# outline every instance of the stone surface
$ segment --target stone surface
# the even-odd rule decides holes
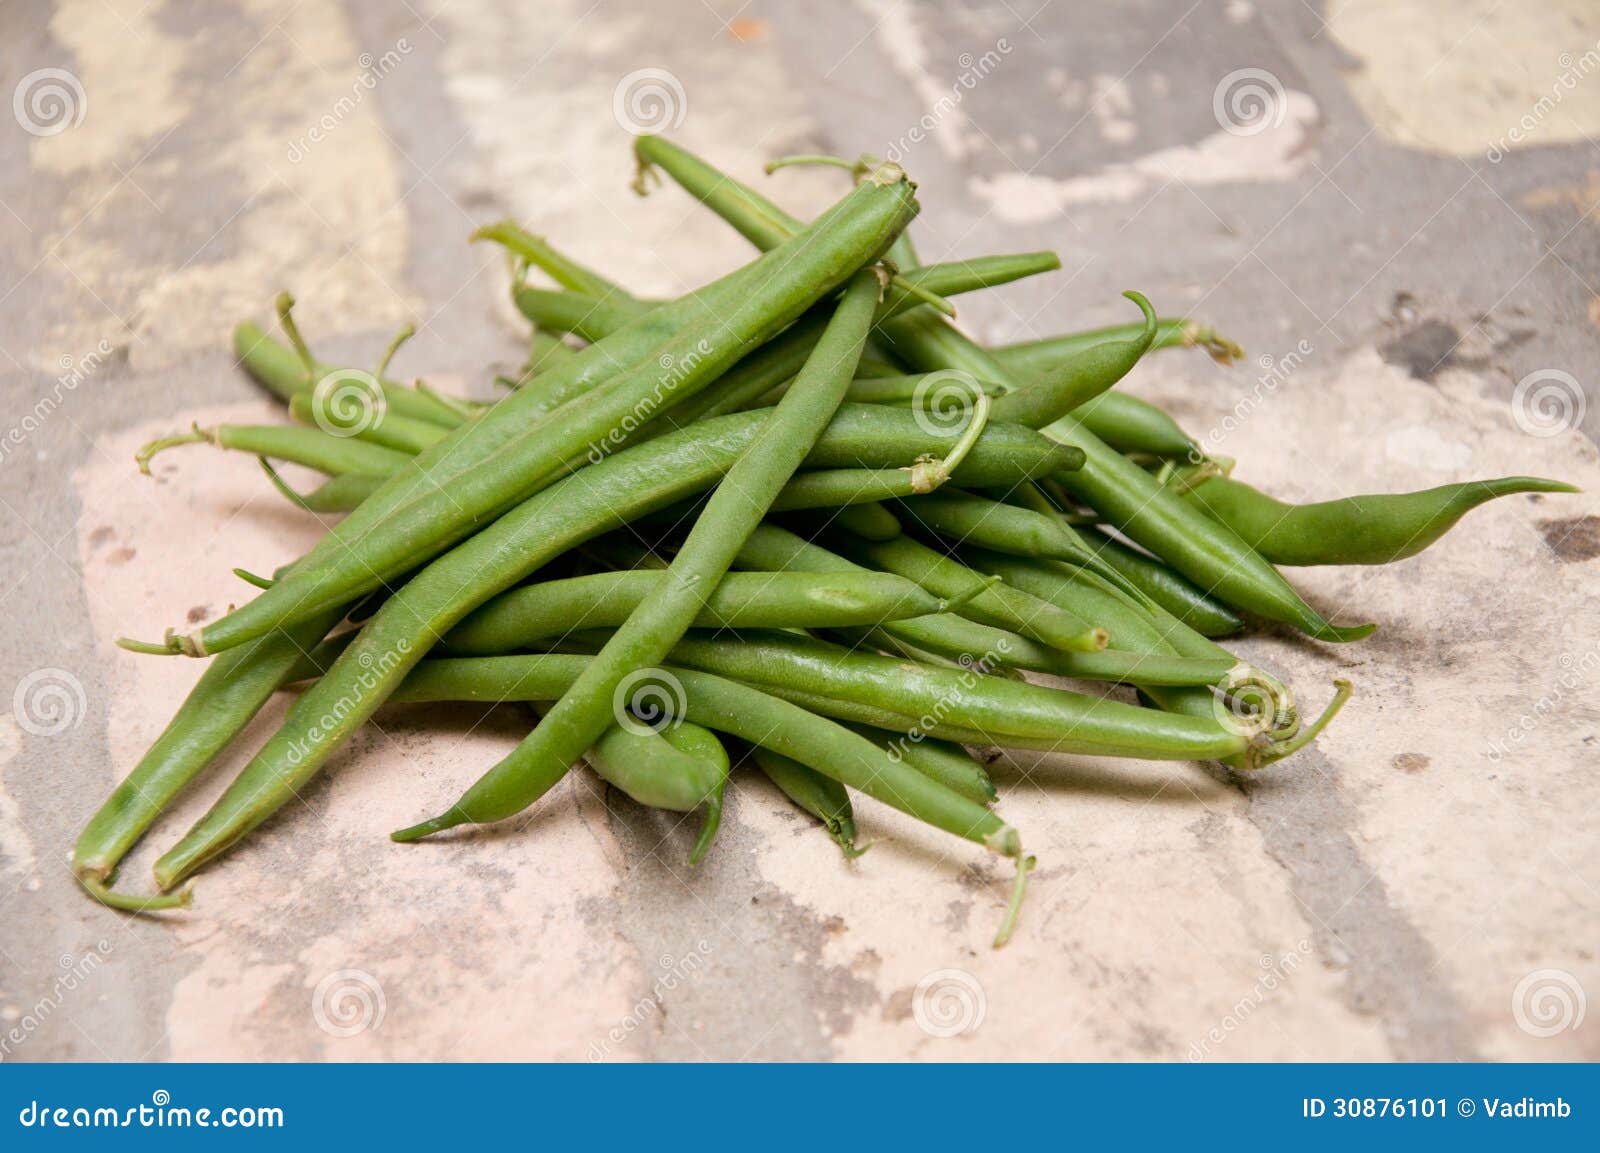
[[[1136,13],[1051,4],[1025,20],[1005,5],[626,3],[216,4],[65,2],[12,5],[0,66],[10,91],[41,68],[68,72],[66,130],[0,124],[0,601],[4,602],[0,730],[0,1058],[43,1059],[1159,1058],[1168,1059],[1600,1058],[1584,997],[1600,987],[1594,774],[1600,653],[1595,373],[1600,274],[1597,23],[1581,4],[1555,5],[1526,23],[1473,4],[1171,4]],[[1123,287],[1210,321],[1253,353],[1230,370],[1178,351],[1147,360],[1129,380],[1266,489],[1300,500],[1514,473],[1560,476],[1590,493],[1496,501],[1422,556],[1388,568],[1293,572],[1296,583],[1339,619],[1380,624],[1371,641],[1331,648],[1273,632],[1237,643],[1320,705],[1335,674],[1355,680],[1358,696],[1313,750],[1247,780],[1208,766],[1021,754],[995,763],[1004,809],[1042,861],[1016,941],[987,948],[1010,881],[1005,865],[864,800],[857,816],[874,849],[852,864],[761,779],[739,778],[716,853],[689,869],[690,822],[633,806],[583,770],[507,828],[407,848],[385,832],[439,806],[527,730],[521,708],[388,710],[296,804],[201,879],[193,911],[162,920],[119,917],[78,894],[63,860],[85,817],[159,730],[196,675],[193,663],[124,654],[112,639],[214,617],[249,592],[228,570],[269,571],[306,548],[320,527],[272,495],[251,459],[192,447],[158,459],[153,481],[133,473],[134,447],[191,421],[274,419],[274,407],[233,368],[227,332],[288,286],[320,356],[366,365],[405,318],[422,325],[399,370],[478,394],[520,351],[500,258],[465,239],[474,226],[511,214],[641,293],[675,293],[746,259],[747,246],[672,188],[638,201],[623,121],[663,126],[743,179],[786,151],[893,154],[921,182],[923,259],[1053,246],[1064,271],[961,302],[961,323],[983,339],[1016,339],[1129,318]],[[125,865],[129,885],[207,804],[283,710],[277,704]],[[770,185],[801,216],[838,194],[838,173],[794,169]]]

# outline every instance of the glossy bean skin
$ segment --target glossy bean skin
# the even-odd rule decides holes
[[[681,722],[656,731],[612,725],[605,730],[584,756],[599,776],[641,805],[682,813],[705,809],[701,830],[690,853],[689,864],[699,864],[719,830],[730,764],[727,752],[715,734],[696,724]]]
[[[1113,389],[1090,401],[1072,413],[1071,417],[1118,452],[1129,455],[1140,455],[1176,459],[1193,459],[1202,455],[1200,448],[1176,422],[1159,407],[1129,393]]]
[[[550,483],[559,473],[608,445],[626,443],[627,433],[664,402],[688,398],[736,362],[747,346],[765,342],[884,249],[916,210],[908,181],[895,182],[861,184],[804,234],[720,282],[692,307],[714,316],[677,334],[655,349],[656,359],[630,367],[591,393],[585,405],[563,407],[530,424],[522,424],[521,389],[433,446],[322,539],[296,572],[242,607],[176,642],[181,651],[203,655],[245,641],[330,603],[344,602],[435,555]],[[491,451],[454,452],[469,436],[497,442]],[[672,307],[642,315],[634,325],[646,325]],[[603,347],[604,341],[572,359],[573,366]],[[662,363],[671,366],[664,386]]]
[[[1281,502],[1229,476],[1204,481],[1184,499],[1224,525],[1274,563],[1292,566],[1385,564],[1415,556],[1448,532],[1467,512],[1491,500],[1513,494],[1578,492],[1572,485],[1536,477],[1509,477],[1447,485],[1410,493],[1369,494],[1322,502],[1298,505]]]
[[[920,732],[913,734],[897,734],[866,726],[851,726],[863,735],[884,747],[891,757],[905,760],[924,774],[978,803],[990,805],[996,801],[998,794],[993,782],[984,768],[959,745],[930,737]]]

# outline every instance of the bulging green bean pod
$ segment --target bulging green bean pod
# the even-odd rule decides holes
[[[341,603],[445,550],[488,520],[549,485],[566,468],[627,443],[633,432],[663,410],[691,396],[717,378],[751,346],[770,339],[885,249],[917,209],[910,184],[897,168],[859,186],[804,233],[721,282],[722,291],[699,299],[700,310],[722,313],[658,345],[654,360],[627,369],[590,393],[587,404],[557,408],[544,419],[521,425],[520,390],[434,445],[324,537],[295,572],[253,600],[192,634],[176,638],[177,651],[196,655],[219,651],[306,616],[329,603]],[[473,438],[491,441],[491,451],[455,451]],[[633,323],[642,326],[669,309],[657,309]],[[574,366],[607,342],[600,342],[573,359]]]
[[[1493,499],[1514,494],[1579,492],[1574,485],[1536,477],[1516,476],[1446,485],[1410,493],[1368,494],[1302,505],[1285,503],[1227,476],[1204,481],[1184,498],[1229,529],[1273,563],[1292,566],[1385,564],[1415,556],[1441,538],[1469,511]]]
[[[792,759],[755,745],[751,751],[751,759],[757,767],[791,802],[820,822],[848,859],[853,859],[863,854],[870,845],[857,845],[853,810],[848,793],[842,784]]]
[[[1143,329],[1130,339],[1107,341],[1093,345],[1066,359],[1039,379],[1003,393],[994,403],[997,419],[1011,420],[1031,427],[1044,427],[1108,391],[1130,372],[1149,348],[1156,332],[1157,322],[1154,309],[1142,294],[1130,291],[1123,294],[1142,310],[1145,320]]]
[[[943,602],[913,582],[888,573],[778,574],[732,573],[720,580],[693,621],[696,628],[830,628],[869,625],[942,611]],[[461,655],[495,655],[535,646],[578,629],[617,627],[667,579],[664,571],[632,570],[591,574],[512,589],[481,606],[443,638],[444,648]]]
[[[700,831],[690,854],[689,864],[700,863],[720,828],[724,795],[729,773],[729,757],[720,740],[703,726],[682,722],[656,730],[642,726],[609,726],[587,752],[586,759],[600,777],[642,805],[683,813],[705,809]]]

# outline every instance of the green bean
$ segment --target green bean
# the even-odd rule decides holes
[[[321,382],[364,381],[368,375],[358,370],[336,367],[313,359],[292,320],[293,299],[286,293],[278,295],[277,310],[280,321],[294,348],[283,346],[250,321],[236,325],[233,336],[235,355],[249,374],[287,403],[297,394],[312,392]],[[391,342],[373,376],[383,395],[386,409],[393,414],[431,422],[449,428],[462,423],[462,414],[448,403],[382,376],[392,354],[414,331],[408,326]]]
[[[190,888],[156,897],[129,896],[111,890],[119,862],[181,791],[199,776],[249,723],[302,659],[337,622],[338,613],[329,613],[218,656],[211,662],[163,732],[87,823],[73,847],[73,872],[95,897],[111,907],[132,911],[151,911],[189,904]]]
[[[904,763],[896,762],[874,743],[761,689],[691,669],[670,667],[663,671],[681,684],[684,720],[736,736],[788,757],[930,825],[1018,861],[1018,879],[995,945],[1004,945],[1014,926],[1031,860],[1023,856],[1018,831],[986,807],[957,794]],[[546,700],[565,693],[594,658],[581,656],[544,655],[423,661],[394,695],[396,702]]]
[[[834,510],[828,522],[865,541],[888,542],[902,535],[902,529],[898,520],[881,504],[851,505]]]
[[[1065,652],[1096,653],[1107,648],[1108,631],[1051,603],[1004,585],[994,585],[961,563],[902,534],[891,539],[867,539],[847,533],[829,532],[825,540],[847,557],[916,582],[928,591],[948,598],[981,587],[960,609],[961,616],[1014,632]],[[892,515],[882,510],[892,522]]]
[[[855,573],[831,575],[731,573],[711,593],[693,621],[697,628],[827,628],[865,625],[942,611],[942,601],[913,582],[888,573]],[[637,570],[592,574],[513,589],[484,604],[446,635],[441,643],[450,651],[461,655],[500,654],[578,629],[617,627],[668,578],[662,571]]]
[[[1306,603],[1270,564],[1231,533],[1163,489],[1151,476],[1103,443],[1070,415],[1044,430],[1053,438],[1083,450],[1088,458],[1084,469],[1060,476],[1061,483],[1125,535],[1228,604],[1294,626],[1317,639],[1352,642],[1373,632],[1374,625],[1335,627]],[[976,345],[935,317],[909,314],[892,324],[897,349],[926,368],[952,367],[1005,384],[1004,370]]]
[[[1145,649],[1094,653],[1064,652],[1032,641],[1024,637],[947,612],[883,624],[870,635],[885,637],[885,647],[909,648],[947,659],[966,669],[976,667],[986,672],[1001,668],[1026,669],[1060,676],[1154,685],[1207,686],[1240,677],[1241,664],[1230,655],[1189,657],[1173,655],[1174,650],[1161,641],[1153,625],[1143,625],[1155,639]],[[863,572],[852,562],[774,525],[762,525],[740,551],[738,562],[741,568],[769,571]],[[1136,630],[1119,620],[1114,633],[1119,640],[1136,635]]]
[[[311,393],[299,393],[291,400],[289,406],[290,415],[302,424],[319,428],[336,437],[352,438],[415,455],[447,435],[448,429],[436,424],[385,412],[359,411],[352,416],[341,412],[336,401],[319,406]]]
[[[1142,323],[1115,325],[991,348],[994,358],[1020,376],[1032,377],[1052,373],[1065,361],[1087,349],[1106,342],[1131,340],[1139,334]],[[1244,356],[1242,348],[1210,327],[1186,318],[1159,318],[1151,350],[1171,348],[1200,347],[1220,363],[1226,365]]]
[[[1507,495],[1527,493],[1573,493],[1581,490],[1562,482],[1533,477],[1518,476],[1446,485],[1411,493],[1367,494],[1329,501],[1298,505],[1279,501],[1239,481],[1224,476],[1205,481],[1185,499],[1234,532],[1273,563],[1295,566],[1348,564],[1372,565],[1389,563],[1415,556],[1439,539],[1469,511],[1490,500]]]
[[[1243,625],[1228,608],[1158,562],[1095,534],[1091,542],[1062,522],[1043,513],[946,489],[934,495],[907,499],[900,504],[913,521],[958,546],[974,546],[1019,556],[1054,559],[1081,565],[1086,553],[1097,557],[1147,598],[1207,637],[1237,632]]]
[[[158,878],[166,889],[247,835],[314,777],[333,750],[365,721],[430,644],[478,606],[559,555],[593,537],[631,523],[647,512],[672,504],[716,482],[752,443],[767,418],[762,414],[736,414],[621,451],[571,475],[530,498],[442,558],[430,562],[383,604],[326,676],[297,702],[285,721],[212,810],[157,865]],[[941,443],[938,435],[921,428],[911,414],[874,406],[842,411],[820,440],[812,459],[834,453],[869,462],[886,454],[914,457]],[[985,440],[1002,425],[986,429],[968,463],[979,457]],[[898,421],[899,436],[883,435]],[[276,582],[264,596],[283,587],[287,579]]]
[[[926,775],[968,798],[985,805],[992,805],[999,796],[986,770],[960,745],[931,738],[920,732],[894,734],[881,729],[863,725],[850,725],[854,730],[883,747],[893,759],[904,760]]]
[[[1242,630],[1244,622],[1225,605],[1155,558],[1127,546],[1096,529],[1090,528],[1086,534],[1099,557],[1169,613],[1205,636],[1214,638],[1231,635]]]
[[[142,473],[150,474],[149,462],[156,454],[173,447],[192,443],[209,443],[217,447],[299,464],[333,476],[355,473],[383,475],[398,471],[410,458],[409,454],[351,438],[334,436],[320,429],[294,426],[221,424],[204,430],[196,425],[192,432],[159,439],[142,446],[135,458]]]
[[[552,787],[612,720],[630,674],[654,667],[687,629],[781,489],[799,467],[840,406],[864,344],[882,289],[876,273],[868,269],[851,280],[835,315],[804,366],[795,387],[762,423],[757,439],[728,471],[675,557],[667,575],[628,618],[581,677],[523,743],[471,787],[448,812],[395,834],[396,840],[413,840],[466,822],[484,823],[502,819],[521,811]],[[875,179],[904,180],[898,170]]]
[[[1146,455],[1178,459],[1190,459],[1201,455],[1201,450],[1173,419],[1158,407],[1128,393],[1113,389],[1092,400],[1070,415],[1114,450],[1131,455]]]
[[[842,784],[796,761],[758,745],[753,747],[751,759],[761,772],[794,804],[818,820],[841,849],[847,859],[854,859],[866,851],[867,845],[857,846],[853,810],[847,791]]]
[[[488,240],[500,244],[526,263],[538,268],[564,288],[602,299],[614,298],[621,308],[630,306],[631,298],[613,282],[557,251],[542,238],[527,232],[510,219],[478,228],[471,236],[471,241]]]
[[[1272,763],[1303,747],[1331,717],[1325,717],[1294,738],[1281,741],[1264,734],[1237,731],[1215,719],[1179,715],[1008,679],[978,675],[969,670],[942,669],[841,647],[797,634],[751,633],[732,641],[690,635],[672,649],[671,663],[754,684],[781,698],[791,689],[831,701],[857,703],[910,717],[914,728],[945,740],[1083,754],[1185,760],[1243,756],[1254,768]],[[826,710],[849,719],[848,704]]]
[[[586,759],[599,776],[640,804],[686,814],[704,806],[706,811],[688,863],[699,864],[719,830],[729,769],[729,756],[715,735],[699,725],[679,723],[656,730],[641,726],[610,725],[587,752]]]
[[[997,417],[1032,427],[1045,427],[1109,390],[1131,371],[1150,346],[1156,331],[1156,317],[1154,309],[1142,294],[1130,291],[1123,294],[1138,305],[1145,317],[1144,328],[1131,339],[1104,342],[1085,349],[1067,359],[1041,378],[1004,393],[994,402]]]
[[[505,422],[521,423],[520,389],[416,458],[414,464],[333,528],[308,555],[306,564],[260,596],[190,635],[173,637],[176,650],[195,655],[218,651],[308,615],[329,604],[346,602],[459,541],[479,525],[548,485],[565,467],[620,443],[664,405],[693,395],[728,368],[748,345],[769,339],[881,251],[916,210],[909,183],[898,169],[885,170],[881,178],[863,183],[803,234],[720,283],[720,293],[701,297],[694,307],[708,311],[724,305],[726,314],[706,326],[680,332],[655,350],[657,359],[632,367],[590,394],[588,404],[561,408],[523,427],[505,429]],[[474,437],[492,451],[456,451]],[[602,350],[605,340],[571,360],[573,366]],[[633,325],[647,325],[671,307],[644,315]]]
[[[1375,625],[1340,627],[1331,624],[1304,601],[1273,567],[1236,537],[1161,489],[1153,479],[1122,457],[1071,416],[1066,416],[1046,430],[1053,438],[1083,449],[1087,465],[1062,481],[1124,533],[1202,587],[1235,606],[1295,626],[1320,639],[1348,642],[1370,634]],[[1012,389],[1022,386],[1001,364],[935,314],[919,308],[883,326],[898,354],[925,370],[953,369]],[[641,159],[656,162],[692,191],[701,191],[701,199],[760,247],[783,241],[785,225],[795,223],[757,194],[695,158],[640,153]]]
[[[385,476],[356,473],[341,474],[328,479],[310,493],[300,493],[285,482],[266,458],[262,457],[260,461],[270,480],[282,495],[301,508],[314,513],[350,512],[385,482]]]
[[[523,367],[518,384],[519,385],[536,376],[575,356],[577,351],[567,344],[560,335],[535,327],[530,333],[528,358]]]

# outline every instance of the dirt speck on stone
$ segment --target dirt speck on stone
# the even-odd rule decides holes
[[[1600,555],[1600,518],[1592,515],[1572,518],[1541,521],[1539,525],[1546,543],[1561,561],[1572,563],[1587,561]]]
[[[1460,334],[1454,326],[1439,320],[1426,320],[1414,327],[1408,329],[1378,348],[1385,362],[1406,369],[1415,379],[1431,381],[1440,370],[1450,364],[1460,340]]]
[[[1395,767],[1403,771],[1411,773],[1419,772],[1427,768],[1431,762],[1429,757],[1419,753],[1405,752],[1397,755],[1392,759]]]
[[[187,611],[186,618],[188,623],[193,624],[199,623],[209,618],[209,608],[206,606],[193,606]]]

